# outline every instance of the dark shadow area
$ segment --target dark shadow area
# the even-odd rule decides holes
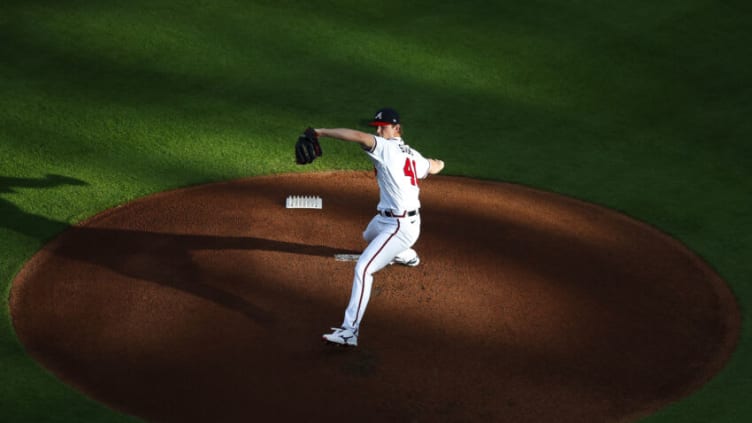
[[[51,250],[57,255],[107,268],[122,275],[180,290],[242,313],[254,321],[266,325],[272,325],[275,319],[271,313],[226,290],[204,282],[202,272],[195,262],[191,253],[200,250],[257,250],[290,254],[329,257],[339,253],[358,253],[355,251],[321,245],[312,245],[251,237],[244,237],[173,234],[131,230],[82,227],[73,227],[61,236]]]
[[[7,199],[0,197],[0,226],[37,239],[43,241],[60,232],[70,225],[66,223],[58,221],[42,216],[26,212]],[[89,185],[84,181],[60,175],[49,174],[42,178],[24,178],[0,176],[0,194],[17,194],[17,188],[44,189],[68,185],[79,186]]]
[[[48,188],[66,185],[77,186],[83,186],[88,185],[86,182],[75,178],[54,174],[48,174],[43,178],[20,178],[16,177],[0,176],[0,193],[15,193],[14,188]]]

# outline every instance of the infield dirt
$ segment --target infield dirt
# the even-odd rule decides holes
[[[331,172],[258,177],[161,193],[107,211],[65,232],[32,258],[13,282],[10,304],[14,327],[27,352],[63,381],[118,410],[151,421],[412,421],[607,422],[634,420],[690,394],[720,370],[737,343],[740,324],[738,308],[726,284],[706,263],[678,242],[651,227],[616,212],[584,202],[515,185],[453,177],[432,177],[422,183],[422,235],[415,247],[423,260],[417,268],[391,266],[376,274],[373,293],[356,350],[323,346],[319,336],[340,323],[351,288],[353,263],[334,260],[335,253],[357,253],[365,246],[360,234],[374,213],[379,194],[374,179],[368,172]],[[287,195],[315,195],[323,198],[322,210],[285,209]]]

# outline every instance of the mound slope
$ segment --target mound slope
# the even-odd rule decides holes
[[[118,410],[153,421],[331,420],[386,421],[620,421],[638,418],[687,395],[711,378],[729,357],[738,337],[740,317],[731,292],[711,268],[685,247],[651,227],[599,206],[514,185],[451,177],[435,177],[423,182],[423,233],[416,247],[423,261],[417,269],[391,266],[378,273],[357,349],[345,350],[322,345],[319,336],[340,321],[350,292],[352,263],[334,261],[333,254],[359,252],[364,246],[360,234],[373,214],[378,194],[373,177],[360,171],[252,178],[161,193],[103,213],[61,235],[31,259],[13,283],[10,305],[16,333],[30,355],[67,383]],[[323,210],[284,209],[286,195],[321,195]]]

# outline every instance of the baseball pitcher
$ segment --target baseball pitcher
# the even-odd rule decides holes
[[[296,159],[299,164],[308,164],[323,153],[317,138],[328,137],[359,144],[372,161],[375,168],[380,194],[377,213],[368,225],[363,234],[364,239],[369,243],[356,262],[351,295],[341,327],[332,329],[332,333],[323,334],[323,340],[329,343],[352,347],[357,346],[360,325],[370,298],[374,273],[393,263],[414,267],[421,263],[418,254],[412,247],[419,238],[421,221],[419,194],[419,181],[444,169],[444,161],[423,157],[419,152],[406,144],[401,137],[402,131],[399,114],[392,108],[384,108],[377,111],[369,125],[374,126],[376,135],[346,128],[328,129],[308,129],[300,136],[296,145]]]

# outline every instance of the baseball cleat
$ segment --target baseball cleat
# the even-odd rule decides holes
[[[413,259],[405,261],[397,257],[390,263],[393,264],[399,264],[410,267],[415,267],[419,265],[420,264],[420,260],[419,256],[416,255]]]
[[[325,334],[321,337],[325,342],[342,346],[351,347],[357,347],[357,334],[352,331],[348,329],[340,328],[330,328],[334,331],[330,334]]]

